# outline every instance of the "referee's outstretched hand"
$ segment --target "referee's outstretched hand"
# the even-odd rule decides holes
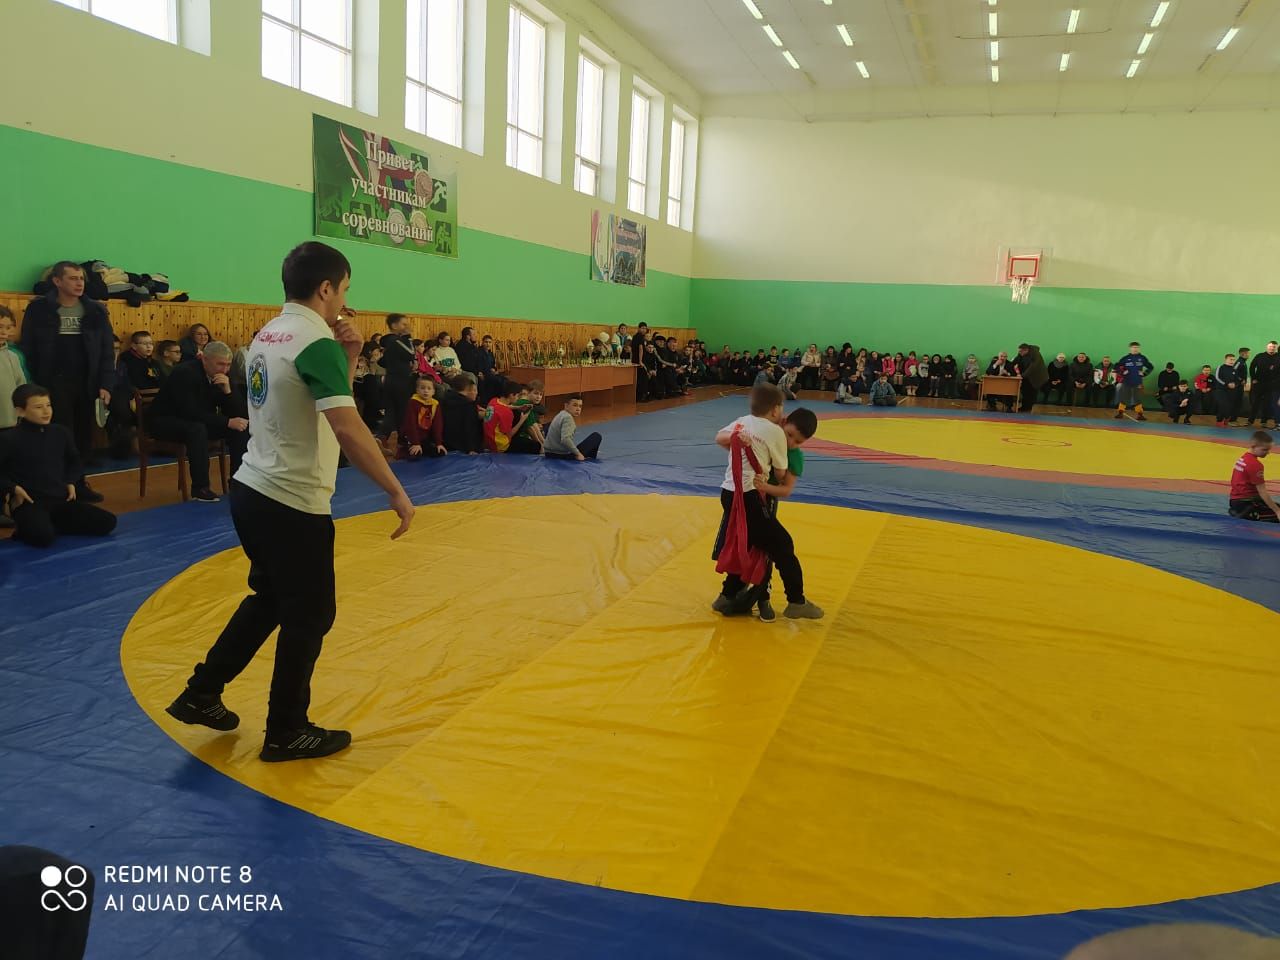
[[[399,527],[391,534],[391,539],[396,540],[408,532],[415,513],[415,508],[408,495],[401,491],[400,493],[392,496],[390,500],[391,507],[400,519]]]

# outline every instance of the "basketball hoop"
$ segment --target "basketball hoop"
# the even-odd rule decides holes
[[[1012,302],[1019,304],[1028,304],[1031,290],[1034,282],[1032,277],[1012,277],[1009,282]]]

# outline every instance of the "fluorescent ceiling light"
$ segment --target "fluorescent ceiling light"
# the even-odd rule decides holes
[[[1162,0],[1158,5],[1150,24],[1152,28],[1158,27],[1162,22],[1170,5],[1169,0]]]
[[[998,15],[995,11],[988,14],[988,23],[989,35],[994,36],[998,35]]]
[[[787,49],[782,52],[784,57],[793,69],[799,70],[800,66],[792,54]]]
[[[1126,74],[1126,78],[1133,78],[1139,69],[1141,62],[1139,59],[1134,59],[1131,63]]]
[[[824,4],[829,6],[832,5],[832,0],[823,0]]]
[[[992,82],[998,83],[1000,78],[1000,71],[999,66],[993,64],[991,67],[991,78]]]
[[[1148,32],[1144,36],[1138,47],[1137,52],[1140,56],[1146,53],[1154,37],[1154,33]]]
[[[1240,28],[1236,27],[1231,27],[1226,33],[1215,49],[1220,51],[1225,49],[1232,41],[1238,33]]]
[[[1076,33],[1079,21],[1080,13],[1081,13],[1080,9],[1072,9],[1070,12],[1069,20],[1067,28],[1067,33],[1072,34]]]
[[[988,0],[988,5],[991,7],[995,7],[997,4],[998,0]]]
[[[999,40],[994,40],[990,42],[990,56],[992,61],[994,62],[999,60]]]
[[[869,72],[864,62],[862,61],[857,61],[855,65],[862,77],[869,80]]]
[[[759,20],[763,19],[763,15],[756,5],[752,0],[743,0],[744,4],[755,19]]]
[[[1070,60],[1071,54],[1068,52],[1061,55],[1059,71],[1064,72],[1068,69]]]
[[[853,46],[853,40],[848,30],[847,26],[843,24],[837,25],[837,30],[843,42],[848,46]]]
[[[782,47],[783,43],[770,24],[763,25],[763,30],[774,44],[776,47]]]

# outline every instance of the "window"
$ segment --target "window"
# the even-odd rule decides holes
[[[262,0],[262,48],[261,70],[264,77],[346,106],[352,106],[351,0]]]
[[[507,165],[530,174],[541,177],[543,168],[544,74],[546,35],[545,26],[517,5],[511,5],[509,16],[508,104],[507,111]]]
[[[462,146],[463,20],[462,0],[407,0],[407,63],[405,127],[458,147]]]
[[[682,227],[683,178],[685,161],[686,123],[677,117],[673,119],[671,128],[667,220],[668,224],[675,227]]]
[[[605,72],[603,66],[584,54],[579,55],[579,71],[577,125],[575,171],[575,189],[591,196],[599,195],[602,149],[603,105]]]
[[[177,0],[57,0],[66,5],[128,28],[171,43],[178,43],[177,14]]]
[[[649,97],[635,90],[632,98],[631,133],[629,157],[628,192],[628,209],[639,214],[644,214],[646,210],[649,157],[649,136],[651,101]]]

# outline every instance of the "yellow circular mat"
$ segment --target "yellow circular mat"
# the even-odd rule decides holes
[[[1239,451],[1228,445],[1205,440],[1118,429],[1071,427],[1013,421],[1004,422],[924,417],[853,417],[821,421],[817,439],[894,453],[971,464],[1031,470],[1175,480],[1228,481]]]
[[[827,506],[784,504],[781,517],[795,534],[810,596],[829,611],[817,624],[719,618],[708,610],[719,585],[708,556],[720,509],[714,497],[548,496],[423,506],[410,538],[392,544],[388,513],[339,523],[339,619],[316,668],[312,719],[351,727],[356,743],[337,759],[276,765],[258,762],[273,642],[225,695],[243,722],[232,735],[179,725],[162,712],[239,601],[248,566],[237,551],[212,556],[163,586],[139,609],[122,642],[123,670],[140,705],[182,746],[234,779],[287,803],[384,838],[474,862],[628,891],[740,905],[859,914],[951,917],[1028,914],[1147,903],[1251,887],[1280,879],[1275,803],[1280,787],[1276,614],[1238,597],[1131,562],[989,530]]]

